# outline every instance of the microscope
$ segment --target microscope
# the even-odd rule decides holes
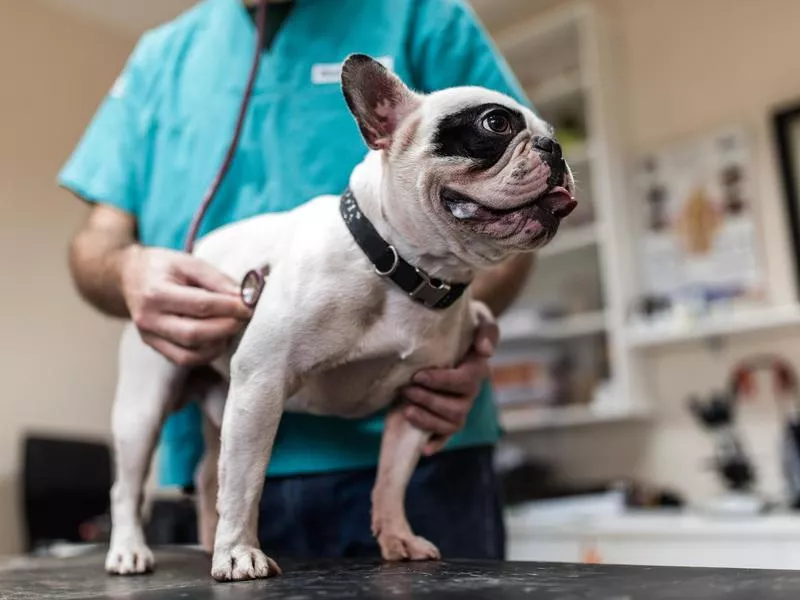
[[[779,357],[764,355],[749,358],[739,363],[732,372],[726,389],[712,393],[704,399],[694,397],[689,400],[689,408],[698,423],[713,436],[715,451],[711,464],[725,486],[726,492],[707,508],[717,514],[757,514],[768,510],[770,504],[755,492],[756,472],[753,463],[746,453],[740,432],[736,426],[736,409],[740,400],[755,393],[755,376],[762,369],[772,373],[775,393],[783,426],[782,464],[787,496],[785,504],[792,509],[800,509],[800,390],[796,373],[788,363]]]

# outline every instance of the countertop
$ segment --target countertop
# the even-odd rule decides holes
[[[382,564],[377,561],[329,561],[309,563],[283,561],[284,576],[263,581],[220,584],[213,582],[208,574],[210,560],[197,550],[174,548],[157,551],[158,570],[154,574],[128,578],[109,576],[103,572],[101,552],[65,559],[37,559],[0,567],[0,598],[5,600],[97,599],[156,600],[200,599],[273,600],[303,600],[449,598],[508,600],[523,598],[574,600],[652,600],[691,599],[762,600],[795,599],[800,597],[800,573],[762,570],[699,569],[529,563],[506,563],[461,561],[433,563]]]

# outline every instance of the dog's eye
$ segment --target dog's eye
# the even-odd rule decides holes
[[[493,111],[484,117],[482,121],[482,126],[489,131],[499,134],[504,134],[510,132],[511,128],[510,120],[507,115],[500,111]]]

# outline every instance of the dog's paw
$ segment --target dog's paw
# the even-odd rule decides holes
[[[218,581],[235,581],[259,579],[280,575],[281,571],[277,564],[259,549],[251,546],[238,545],[229,550],[215,550],[212,561],[212,567],[211,576]]]
[[[378,542],[380,546],[383,559],[389,561],[417,561],[440,560],[441,555],[437,547],[427,540],[410,532],[404,533],[400,533],[382,532],[378,537]]]
[[[489,307],[483,302],[475,300],[470,300],[470,310],[474,324],[478,326],[486,324],[493,324],[497,322],[496,318]]]
[[[132,543],[120,543],[112,545],[107,554],[105,565],[106,571],[111,574],[122,575],[133,575],[147,573],[152,571],[155,565],[154,557],[151,551],[145,544],[134,542]]]

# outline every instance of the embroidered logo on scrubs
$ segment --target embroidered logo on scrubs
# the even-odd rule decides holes
[[[320,63],[312,65],[311,73],[311,80],[313,84],[319,85],[339,83],[341,68],[343,63]],[[377,61],[384,65],[388,70],[393,71],[394,65],[394,60],[392,56],[376,57]]]

